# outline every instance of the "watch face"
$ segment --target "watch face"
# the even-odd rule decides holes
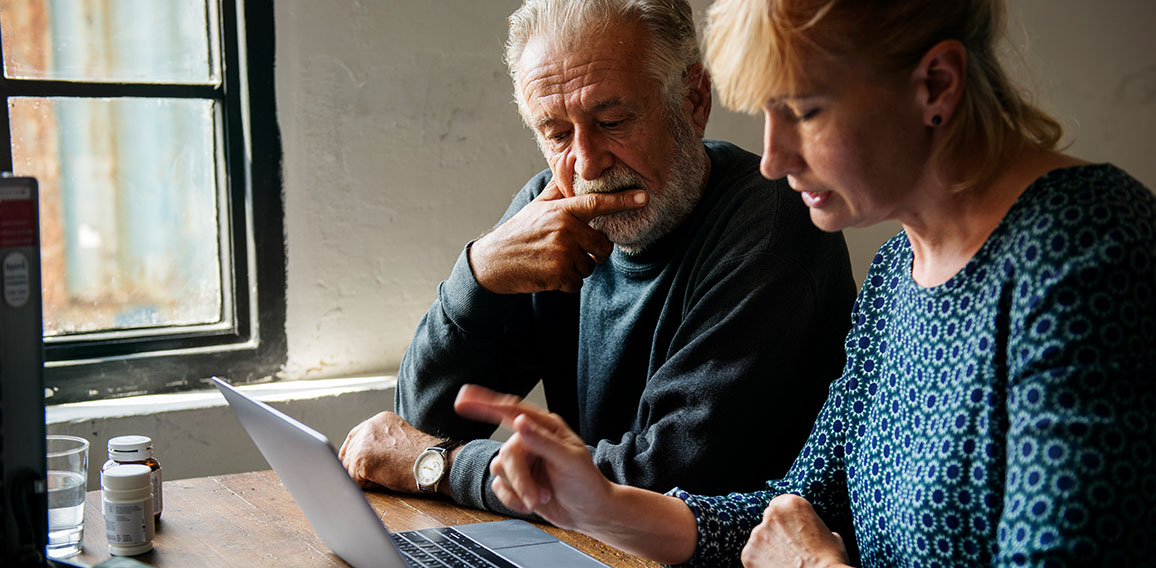
[[[419,458],[415,470],[415,476],[419,486],[429,486],[435,484],[442,478],[445,466],[445,459],[440,453],[434,452],[425,452]]]

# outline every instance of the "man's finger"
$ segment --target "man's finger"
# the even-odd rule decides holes
[[[604,262],[610,255],[613,249],[613,244],[605,234],[586,225],[586,231],[576,231],[574,235],[580,248],[596,263]],[[588,276],[589,272],[582,275]],[[593,267],[590,268],[592,273]]]
[[[580,278],[579,283],[580,285],[582,279],[591,275],[594,271],[597,265],[598,259],[590,253],[586,253],[581,255],[577,255],[574,259],[574,270]]]
[[[577,196],[566,199],[566,210],[577,219],[587,223],[597,217],[610,213],[640,208],[646,205],[649,200],[649,194],[644,190],[631,190],[611,193],[594,193]]]
[[[551,179],[543,189],[542,193],[534,200],[539,201],[545,201],[561,199],[565,198],[565,194],[562,192],[555,179]]]

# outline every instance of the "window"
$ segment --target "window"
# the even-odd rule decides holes
[[[242,382],[271,376],[284,361],[284,267],[279,140],[274,107],[272,1],[196,0],[0,0],[0,93],[5,100],[0,131],[8,150],[0,155],[0,169],[39,179],[47,404],[102,398],[203,388],[199,380],[217,373]]]

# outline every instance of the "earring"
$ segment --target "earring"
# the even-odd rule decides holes
[[[942,121],[942,119],[940,115],[934,115],[931,120],[932,127],[933,126],[937,126],[941,125]]]

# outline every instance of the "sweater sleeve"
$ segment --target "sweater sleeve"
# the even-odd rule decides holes
[[[422,319],[402,361],[395,396],[395,411],[420,430],[442,437],[464,440],[488,437],[494,430],[493,426],[465,419],[454,413],[453,402],[461,386],[468,383],[481,384],[499,391],[526,394],[538,380],[526,361],[515,356],[525,329],[529,329],[529,304],[523,296],[493,294],[476,283],[467,259],[467,251],[462,251],[450,277],[439,286],[438,299]]]
[[[1067,238],[1058,232],[1048,240],[1029,244],[1025,257],[1040,264],[1024,268],[1013,296],[1007,357],[1009,380],[1007,399],[1008,431],[1002,512],[999,520],[997,566],[1141,565],[1151,563],[1156,547],[1156,391],[1152,386],[1156,373],[1156,249],[1151,216],[1146,224],[1147,237],[1134,229],[1145,225],[1115,219],[1100,227],[1088,226],[1088,237]]]
[[[488,464],[499,444],[487,439],[497,427],[459,417],[453,409],[453,402],[462,384],[479,384],[503,392],[526,395],[543,376],[540,358],[527,354],[527,345],[531,345],[536,331],[534,298],[528,294],[501,295],[490,292],[477,283],[470,265],[468,244],[458,258],[448,278],[439,285],[437,299],[421,320],[401,363],[395,395],[395,411],[419,430],[444,438],[468,441],[452,464],[449,481],[455,501],[469,506],[507,512],[493,496],[488,487]],[[534,178],[517,194],[500,222],[505,221],[533,199],[545,184],[545,175]]]

